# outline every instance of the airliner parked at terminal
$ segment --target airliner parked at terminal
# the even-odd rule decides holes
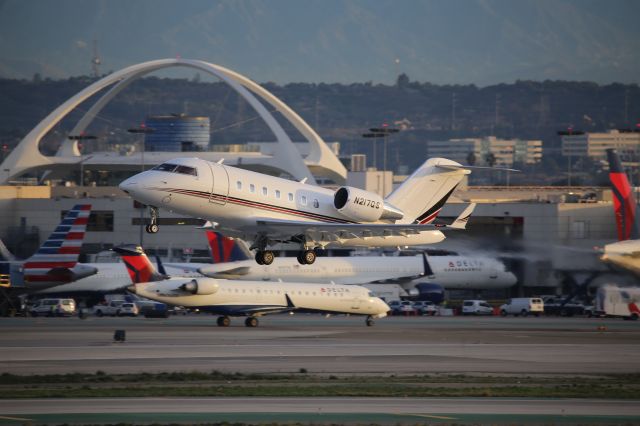
[[[140,247],[116,247],[115,251],[121,254],[134,284],[129,290],[139,296],[167,304],[194,308],[220,315],[217,321],[218,326],[229,326],[231,316],[246,316],[245,325],[249,327],[257,327],[259,316],[272,313],[303,311],[367,315],[366,325],[373,326],[373,319],[385,317],[389,309],[384,301],[372,295],[368,289],[355,285],[346,286],[331,284],[289,283],[279,282],[241,281],[207,278],[164,278],[157,273]]]
[[[158,207],[217,222],[225,234],[253,242],[251,249],[257,249],[256,260],[259,264],[270,265],[275,258],[269,247],[281,243],[290,243],[301,249],[297,259],[300,264],[313,264],[316,258],[314,249],[335,246],[391,247],[437,243],[446,238],[441,231],[448,228],[464,229],[475,205],[470,205],[451,225],[438,227],[431,224],[462,178],[471,172],[467,168],[453,161],[441,158],[430,158],[384,200],[374,193],[351,187],[341,187],[336,191],[254,172],[194,158],[178,158],[131,177],[120,184],[120,188],[137,200],[151,206],[151,223],[146,229],[153,233],[158,231],[157,221]]]
[[[294,257],[276,257],[270,267],[257,265],[251,259],[251,254],[242,241],[232,239],[212,231],[207,231],[212,253],[221,253],[227,258],[218,256],[214,263],[194,266],[204,276],[237,280],[288,281],[300,281],[318,283],[333,282],[339,284],[398,283],[407,291],[413,289],[417,283],[436,283],[447,289],[496,289],[507,288],[515,284],[517,280],[514,274],[506,270],[505,265],[496,259],[482,256],[472,257],[455,255],[437,256],[428,256],[424,253],[407,256],[384,256],[318,257],[313,266],[301,267]],[[189,264],[165,264],[179,268],[188,268]]]

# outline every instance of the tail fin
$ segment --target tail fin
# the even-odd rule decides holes
[[[84,204],[75,206],[67,212],[63,219],[46,241],[42,245],[35,254],[26,260],[23,266],[25,281],[34,282],[42,283],[46,282],[62,284],[70,281],[74,275],[71,270],[77,264],[92,205]]]
[[[168,278],[164,275],[158,273],[156,269],[147,256],[142,247],[133,245],[123,245],[112,249],[121,256],[129,274],[131,279],[134,284],[155,281],[160,281]]]
[[[471,172],[458,163],[444,158],[430,158],[420,167],[399,187],[392,192],[386,199],[391,205],[402,210],[405,215],[403,219],[396,223],[417,223],[424,224],[431,223],[436,217],[463,177]]]
[[[16,261],[16,260],[15,256],[11,253],[2,240],[0,238],[0,260],[9,261]]]
[[[636,219],[636,201],[633,192],[623,168],[616,149],[606,149],[610,169],[609,176],[612,187],[614,204],[614,209],[618,234],[618,240],[638,239],[638,225]]]
[[[246,245],[240,240],[227,237],[220,233],[212,230],[207,230],[206,233],[212,255],[213,263],[223,263],[250,259],[251,255]]]

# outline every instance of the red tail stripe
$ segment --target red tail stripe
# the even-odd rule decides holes
[[[74,220],[74,225],[86,225],[88,222],[88,217],[79,217]]]
[[[58,254],[80,254],[80,247],[60,247],[58,251]]]
[[[65,240],[82,240],[84,237],[84,232],[71,232],[66,235]]]

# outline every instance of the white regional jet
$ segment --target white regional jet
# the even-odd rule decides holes
[[[381,299],[372,295],[367,288],[351,285],[295,283],[251,281],[237,281],[208,278],[167,278],[159,275],[141,248],[135,247],[118,247],[113,250],[121,255],[134,283],[128,290],[139,296],[171,305],[194,308],[220,315],[217,321],[218,326],[230,326],[229,316],[246,316],[245,325],[249,327],[256,327],[259,323],[257,317],[265,314],[297,311],[367,315],[366,326],[372,326],[374,318],[384,318],[389,310],[388,305]]]
[[[438,227],[431,224],[448,198],[462,179],[470,170],[456,162],[441,158],[430,158],[384,200],[375,193],[351,187],[341,187],[337,191],[258,173],[194,158],[178,158],[136,175],[122,182],[120,188],[137,200],[151,206],[151,222],[146,229],[152,233],[158,232],[157,217],[160,208],[217,222],[227,235],[252,241],[251,249],[257,249],[256,262],[267,265],[274,261],[274,253],[267,248],[279,243],[292,243],[301,248],[298,260],[300,264],[313,264],[316,257],[314,249],[335,246],[391,247],[430,244],[442,241],[445,237],[441,230],[446,228],[463,229],[475,205],[470,205],[451,225]]]

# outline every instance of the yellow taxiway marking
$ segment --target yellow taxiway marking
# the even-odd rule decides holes
[[[14,417],[4,416],[0,416],[0,419],[14,420],[19,421],[32,421],[32,419],[22,418]]]
[[[408,414],[408,415],[420,417],[431,418],[435,419],[452,420],[456,420],[456,418],[443,416],[430,415],[422,414]]]

